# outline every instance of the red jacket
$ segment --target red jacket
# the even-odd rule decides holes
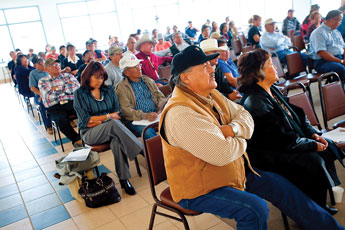
[[[158,66],[161,65],[166,62],[170,62],[172,61],[172,57],[166,57],[168,56],[162,57],[158,56],[152,53],[150,55],[146,55],[142,52],[140,52],[135,56],[139,59],[144,60],[141,62],[142,66],[142,75],[146,75],[153,79],[155,81],[159,79],[158,72]],[[149,56],[149,60],[148,58]],[[151,64],[150,62],[151,60]]]

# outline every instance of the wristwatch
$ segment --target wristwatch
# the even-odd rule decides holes
[[[237,136],[238,134],[238,129],[237,124],[233,123],[229,123],[230,127],[231,126],[234,133],[234,136]]]
[[[340,62],[342,65],[344,62],[344,60],[342,58]]]
[[[106,114],[107,120],[108,120],[112,119],[111,118],[109,113]]]

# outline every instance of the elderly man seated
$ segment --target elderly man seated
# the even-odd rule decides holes
[[[123,57],[120,61],[120,67],[123,72],[124,77],[118,86],[116,91],[119,101],[122,115],[126,121],[131,121],[145,120],[154,121],[158,116],[166,100],[165,96],[159,90],[153,80],[147,76],[142,75],[140,61],[132,53]],[[145,127],[140,125],[133,125],[131,122],[128,126],[133,130],[140,134]],[[156,134],[152,128],[147,134],[148,138],[155,136]]]
[[[229,100],[216,90],[217,85],[212,74],[214,70],[208,62],[220,54],[205,55],[199,47],[191,46],[175,56],[172,65],[172,71],[175,76],[176,86],[171,97],[165,106],[160,119],[160,133],[162,141],[166,172],[173,200],[184,208],[207,213],[212,213],[225,218],[235,219],[237,223],[237,229],[263,230],[268,228],[267,223],[269,210],[264,199],[272,203],[295,221],[302,229],[345,229],[328,213],[287,180],[277,174],[252,168],[246,151],[247,141],[253,133],[254,123],[250,114],[241,106]]]
[[[313,31],[310,37],[310,50],[309,52],[313,60],[315,60],[314,65],[315,68],[318,72],[323,73],[333,71],[337,72],[341,79],[344,84],[345,80],[345,67],[344,54],[345,44],[340,32],[336,28],[341,24],[343,16],[342,12],[338,10],[331,10],[327,15],[323,24]]]
[[[38,56],[37,55],[32,58],[32,62],[34,66],[35,69],[30,72],[29,77],[29,86],[31,91],[35,93],[34,99],[36,104],[38,104],[40,109],[41,116],[45,127],[47,131],[47,133],[52,134],[53,134],[51,121],[46,115],[46,109],[43,103],[38,85],[39,80],[49,75],[49,73],[45,71],[44,64],[44,60]]]
[[[270,18],[265,21],[265,26],[266,32],[264,32],[260,39],[260,46],[271,53],[275,52],[277,55],[281,63],[286,64],[287,64],[287,62],[286,55],[294,52],[290,50],[289,51],[289,46],[291,46],[291,42],[290,38],[286,36],[279,32],[275,32],[275,24],[276,22],[271,18]],[[302,59],[305,65],[308,65],[308,57],[305,53],[300,53]]]
[[[173,57],[174,56],[178,53],[182,51],[186,48],[191,45],[191,43],[189,39],[183,39],[181,32],[175,32],[173,35],[173,40],[174,44],[169,48],[171,53],[172,53]]]
[[[220,64],[219,63],[219,56],[218,56],[213,59],[209,61],[211,66],[216,69],[214,74],[216,83],[217,83],[217,87],[216,89],[220,92],[226,97],[233,101],[235,101],[241,98],[241,96],[234,86],[231,85],[228,81],[224,73]],[[200,44],[200,48],[204,51],[206,55],[213,54],[218,52],[223,53],[228,53],[228,49],[227,45],[218,47],[218,44],[216,39],[209,39],[202,41]],[[225,39],[223,43],[226,43]]]
[[[79,83],[75,77],[71,74],[67,73],[62,74],[61,71],[59,61],[52,58],[48,58],[45,62],[44,66],[49,75],[39,80],[38,85],[40,92],[41,97],[44,105],[47,109],[50,115],[51,120],[56,122],[59,127],[61,131],[67,138],[71,140],[74,147],[81,147],[82,145],[81,139],[79,134],[74,130],[70,123],[68,116],[73,115],[77,115],[73,107],[73,94],[75,90],[79,88]]]
[[[105,84],[109,86],[109,85],[113,87],[114,89],[115,90],[117,86],[122,79],[122,72],[119,65],[119,62],[123,56],[123,52],[122,48],[118,47],[115,45],[114,45],[109,48],[109,57],[110,61],[105,67],[106,73],[107,71],[108,78],[105,82]]]
[[[124,54],[124,55],[128,54],[132,54],[131,53],[135,55],[139,52],[135,50],[135,46],[136,40],[134,37],[130,36],[127,41],[127,50]]]
[[[169,62],[170,63],[172,59],[172,57],[166,57],[168,56],[161,57],[154,54],[153,53],[153,42],[148,36],[144,36],[138,40],[135,45],[135,49],[139,51],[140,51],[136,56],[137,58],[142,60],[142,69],[143,75],[145,75],[151,78],[160,84],[159,79],[158,70],[158,66],[164,64],[165,62]]]

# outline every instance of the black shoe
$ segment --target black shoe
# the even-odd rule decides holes
[[[127,180],[121,180],[120,178],[119,182],[120,181],[121,188],[123,188],[128,195],[135,195],[136,193],[135,189],[134,188],[129,181],[130,180],[125,179]]]
[[[324,208],[329,214],[334,215],[338,212],[338,209],[333,207],[329,207],[327,204]]]

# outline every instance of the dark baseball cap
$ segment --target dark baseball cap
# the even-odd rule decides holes
[[[176,76],[178,75],[190,67],[202,64],[219,56],[219,53],[212,54],[208,55],[205,54],[200,47],[194,45],[186,48],[181,52],[176,55],[175,56],[172,61],[172,66],[171,73]]]

